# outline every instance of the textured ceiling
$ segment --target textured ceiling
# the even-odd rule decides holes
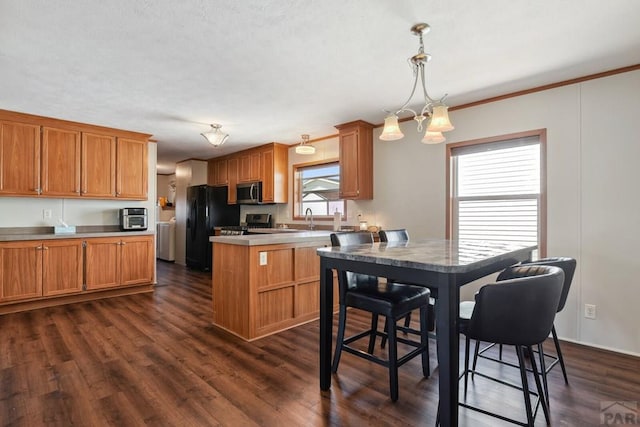
[[[417,51],[417,38],[408,31],[415,22],[425,21],[433,28],[425,38],[426,51],[434,56],[427,68],[429,93],[435,98],[449,92],[448,105],[457,105],[506,93],[640,63],[640,0],[537,0],[475,0],[250,0],[232,1],[204,0],[86,0],[74,2],[59,0],[0,0],[0,108],[149,133],[158,141],[159,172],[172,172],[175,162],[189,158],[210,158],[272,141],[296,143],[304,132],[315,138],[335,133],[333,125],[361,118],[379,124],[384,118],[383,109],[397,108],[409,94],[412,74],[405,60]],[[213,148],[199,134],[209,128],[208,123],[220,123],[231,138],[223,147]]]

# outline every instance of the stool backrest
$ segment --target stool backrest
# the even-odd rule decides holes
[[[344,295],[348,290],[358,288],[358,286],[370,284],[378,282],[378,278],[375,276],[345,271],[338,271],[339,286],[340,294],[340,299],[343,300]],[[373,234],[369,232],[342,232],[340,233],[332,233],[330,236],[332,246],[345,246],[367,244],[374,244]]]
[[[512,345],[534,345],[540,343],[546,339],[551,331],[561,294],[564,277],[563,270],[557,267],[541,266],[518,266],[507,268],[510,279],[506,279],[496,284],[484,285],[476,295],[476,303],[469,324],[467,333],[471,338],[489,342]]]
[[[535,261],[527,262],[523,262],[522,265],[538,265],[553,266],[561,268],[564,273],[564,281],[562,293],[557,311],[559,312],[564,308],[574,275],[577,263],[575,259],[567,257],[549,257],[547,258],[543,258]]]
[[[409,240],[409,235],[406,229],[397,229],[393,230],[379,230],[379,238],[381,242],[400,242]]]

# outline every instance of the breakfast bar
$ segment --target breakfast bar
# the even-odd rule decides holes
[[[317,319],[319,315],[319,261],[315,249],[330,245],[329,231],[287,231],[273,230],[265,233],[263,229],[259,234],[235,235],[209,237],[213,244],[212,281],[213,319],[214,325],[246,340],[251,341]]]
[[[383,277],[391,277],[398,281],[424,286],[437,290],[438,298],[436,321],[438,348],[440,416],[441,426],[458,426],[458,386],[459,344],[458,337],[459,287],[470,282],[530,258],[532,252],[537,246],[524,247],[505,243],[431,239],[394,243],[377,243],[364,245],[320,248],[316,251],[320,257],[320,389],[327,390],[331,387],[331,361],[334,296],[332,269],[350,271]]]

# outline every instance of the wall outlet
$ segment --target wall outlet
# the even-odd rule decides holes
[[[596,319],[596,305],[590,304],[585,304],[584,311],[584,317],[590,319]]]
[[[259,252],[259,265],[262,266],[267,265],[267,252]]]
[[[43,219],[51,219],[52,217],[52,210],[50,209],[43,209],[42,213]]]

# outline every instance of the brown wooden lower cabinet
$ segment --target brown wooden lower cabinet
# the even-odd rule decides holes
[[[247,340],[252,340],[319,318],[319,258],[316,254],[316,248],[325,246],[327,242],[306,242],[259,246],[248,246],[214,243],[213,250],[213,323]],[[334,292],[334,301],[338,301],[336,284]]]
[[[82,292],[82,240],[78,239],[65,240],[23,241],[0,243],[0,302],[7,302],[26,299]]]
[[[154,279],[154,235],[137,235],[124,237],[59,239],[0,242],[0,313],[18,311],[45,306],[127,293],[126,288],[132,288],[136,285],[149,285],[144,289],[138,291],[151,291]],[[109,295],[104,292],[91,291],[109,291]],[[125,289],[120,293],[119,288]]]
[[[122,286],[149,283],[153,282],[153,264],[154,260],[153,245],[153,236],[149,235],[142,236],[87,239],[85,251],[85,281],[87,290],[92,290]]]

